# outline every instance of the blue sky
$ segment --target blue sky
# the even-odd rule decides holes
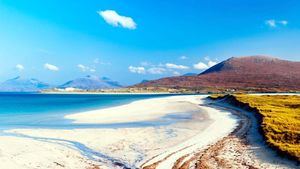
[[[274,56],[289,60],[300,61],[300,2],[296,0],[209,0],[205,1],[193,0],[154,0],[150,1],[140,0],[96,0],[92,1],[50,0],[0,0],[0,69],[0,82],[18,75],[26,77],[33,77],[54,84],[59,84],[71,79],[91,74],[101,76],[106,76],[119,81],[124,84],[133,84],[145,79],[154,79],[167,76],[179,75],[189,72],[200,72],[216,63],[233,56],[241,56],[262,54]]]

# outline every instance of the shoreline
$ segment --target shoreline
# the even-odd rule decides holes
[[[148,106],[141,106],[147,111],[134,120],[143,121],[140,117],[156,119],[168,114],[181,114],[192,113],[194,117],[167,126],[151,127],[121,128],[99,129],[73,129],[69,130],[65,129],[61,130],[53,129],[17,129],[6,131],[9,136],[0,136],[6,139],[0,140],[0,151],[5,152],[5,156],[0,157],[0,161],[5,161],[9,159],[19,165],[26,169],[33,168],[38,164],[44,168],[54,168],[59,164],[72,169],[86,168],[85,166],[99,166],[99,168],[113,168],[122,166],[132,168],[138,168],[149,159],[158,154],[166,154],[166,152],[184,146],[188,146],[200,141],[201,143],[196,146],[192,146],[189,150],[190,152],[207,144],[208,140],[203,138],[203,135],[210,135],[210,140],[218,141],[219,137],[215,138],[217,132],[223,136],[228,134],[210,127],[217,117],[206,116],[205,114],[212,111],[203,112],[198,106],[206,96],[197,96],[174,96],[143,100],[149,105],[149,100],[155,105],[155,109]],[[152,110],[157,110],[167,105],[168,111],[161,109],[159,113]],[[16,147],[12,150],[6,150],[7,147]],[[112,122],[110,118],[106,118],[105,122]],[[17,152],[19,158],[13,158]],[[142,103],[138,102],[138,104],[134,104],[133,108]],[[125,120],[132,120],[129,115]],[[119,109],[118,108],[116,114],[120,115]],[[40,155],[39,152],[47,152]],[[44,159],[52,159],[45,162]],[[137,116],[134,113],[130,116]],[[74,167],[75,164],[81,167]],[[224,117],[219,118],[226,118],[229,113]],[[34,161],[29,157],[35,158]],[[42,164],[37,161],[43,161]],[[21,154],[18,153],[20,148]],[[177,111],[172,110],[177,108]],[[57,156],[57,153],[62,155]],[[25,154],[32,154],[29,156]],[[30,167],[23,167],[25,165]],[[149,114],[154,116],[148,116]]]
[[[297,168],[299,164],[292,160],[282,157],[278,156],[278,153],[269,147],[263,140],[263,136],[260,135],[258,130],[259,126],[258,121],[254,114],[252,113],[229,104],[225,101],[214,102],[211,106],[228,110],[240,118],[239,125],[234,131],[227,136],[223,138],[216,143],[211,145],[206,149],[198,152],[195,156],[184,156],[178,159],[172,169],[183,169],[192,167],[197,169],[208,168],[236,168],[249,169],[247,168],[258,169],[279,168],[290,169]]]
[[[181,115],[192,114],[189,118],[182,116],[183,120],[164,126],[142,126],[130,128],[97,128],[75,129],[16,129],[5,131],[5,134],[0,136],[0,161],[4,161],[0,167],[22,168],[29,169],[38,167],[47,168],[55,168],[59,167],[77,169],[98,167],[102,169],[123,167],[124,168],[164,169],[169,168],[198,168],[204,165],[214,168],[227,168],[232,165],[237,168],[266,168],[282,166],[286,168],[293,168],[291,163],[278,157],[265,146],[261,144],[256,132],[252,117],[238,116],[241,112],[236,108],[207,99],[207,95],[186,95],[184,96],[172,96],[139,100],[123,105],[90,112],[75,114],[78,119],[83,117],[85,123],[112,123],[136,121],[142,123],[150,119],[160,119],[165,116],[183,114]],[[280,165],[275,164],[274,160],[281,161]],[[254,128],[248,126],[250,122]]]
[[[146,92],[142,93],[126,92],[46,92],[42,91],[37,93],[44,94],[89,94],[94,95],[92,94],[99,95],[185,95],[187,94],[178,93],[162,92]]]
[[[149,160],[140,167],[146,169],[150,169],[154,168],[159,169],[172,168],[177,166],[178,160],[183,163],[189,158],[195,156],[199,152],[214,144],[224,137],[225,137],[229,134],[235,129],[237,125],[239,120],[229,112],[222,110],[213,108],[205,105],[208,100],[206,98],[202,98],[202,100],[198,103],[200,108],[206,111],[209,117],[214,120],[205,130],[200,132],[194,137],[172,148],[161,154],[157,155],[150,160]]]
[[[71,114],[64,116],[67,119],[72,121],[77,124],[101,124],[118,123],[139,122],[143,122],[156,120],[158,121],[165,117],[169,115],[176,115],[181,116],[179,115],[188,114],[185,112],[192,112],[197,111],[196,105],[198,104],[198,100],[202,96],[194,96],[183,95],[181,96],[170,96],[159,98],[154,98],[138,100],[127,104],[100,109]],[[154,105],[155,109],[150,108]]]
[[[225,154],[228,156],[219,156],[219,161],[227,161],[227,164],[234,166],[232,167],[265,168],[263,169],[272,168],[283,168],[288,169],[297,168],[297,162],[287,158],[283,157],[266,144],[264,139],[259,130],[260,127],[259,120],[256,115],[252,112],[238,107],[230,104],[229,102],[223,101],[217,101],[214,105],[222,108],[231,110],[235,114],[239,115],[243,120],[240,121],[240,125],[245,127],[239,128],[233,133],[226,138],[220,141],[221,146],[213,153],[220,154]]]
[[[159,167],[159,164],[168,160],[172,154],[161,160],[153,163],[151,165],[143,166],[143,169],[153,169],[166,167],[176,169],[183,169],[194,168],[198,169],[207,168],[239,168],[246,169],[251,168],[256,169],[261,168],[265,169],[272,168],[279,168],[290,169],[297,168],[299,164],[292,160],[280,157],[277,152],[268,147],[263,141],[263,137],[259,135],[257,119],[253,113],[241,109],[224,102],[211,102],[206,106],[214,107],[218,109],[226,110],[239,117],[239,125],[235,129],[235,130],[228,135],[220,139],[215,143],[213,143],[193,154],[194,153],[179,154],[176,161],[173,160],[168,166]],[[188,147],[183,149],[188,149]]]

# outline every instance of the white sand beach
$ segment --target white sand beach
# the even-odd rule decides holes
[[[173,96],[136,101],[125,105],[76,114],[68,115],[67,118],[75,119],[74,123],[118,123],[157,120],[167,115],[174,114],[187,114],[191,113],[192,117],[174,124],[163,126],[154,126],[122,128],[102,128],[66,129],[18,129],[8,130],[4,132],[5,134],[0,136],[0,168],[23,168],[27,169],[36,168],[70,168],[75,169],[100,167],[101,168],[139,168],[154,164],[159,168],[170,168],[183,156],[192,156],[196,153],[215,143],[226,136],[234,130],[239,121],[227,110],[207,106],[207,101],[204,96],[191,95],[189,96]]]
[[[189,115],[187,118],[168,125],[129,127],[99,128],[55,129],[13,129],[4,131],[0,136],[0,168],[18,169],[49,168],[85,169],[138,168],[148,168],[167,169],[176,166],[182,166],[193,163],[195,164],[199,155],[204,154],[200,160],[205,160],[206,156],[212,153],[222,153],[215,156],[225,160],[232,160],[233,166],[244,168],[241,162],[264,168],[274,167],[285,168],[293,168],[294,164],[278,157],[267,148],[256,141],[254,145],[250,139],[250,144],[246,145],[238,138],[228,135],[238,126],[240,117],[234,116],[236,110],[228,108],[226,104],[217,104],[206,99],[207,96],[202,95],[189,95],[187,96],[173,96],[136,101],[125,105],[92,111],[68,115],[67,118],[74,120],[74,123],[99,123],[103,124],[153,121],[160,120],[167,115]],[[210,159],[206,161],[211,165],[216,163]],[[252,138],[257,138],[254,132]],[[212,151],[208,154],[204,152]],[[276,163],[273,159],[277,159]]]
[[[146,121],[155,120],[169,114],[175,114],[179,113],[184,112],[196,111],[198,108],[197,104],[201,104],[200,100],[201,96],[195,97],[197,96],[170,96],[172,97],[162,98],[147,99],[139,101],[135,101],[129,104],[108,108],[97,110],[79,113],[68,115],[64,117],[68,119],[74,120],[74,123],[98,123],[102,124],[113,123],[121,123],[142,121]]]
[[[172,96],[166,97],[136,101],[126,105],[69,115],[65,118],[75,119],[74,123],[110,123],[131,122],[157,120],[164,116],[172,114],[187,114],[192,112],[192,118],[166,126],[150,127],[116,128],[74,129],[67,130],[51,129],[16,129],[5,131],[9,136],[0,136],[0,148],[1,152],[0,161],[0,168],[6,167],[13,168],[86,168],[96,165],[102,168],[116,168],[124,166],[133,168],[137,168],[150,162],[161,158],[165,158],[168,154],[188,146],[192,146],[178,154],[162,165],[162,167],[169,166],[179,156],[186,153],[192,153],[210,144],[227,135],[237,125],[237,120],[231,117],[229,112],[223,112],[212,108],[208,108],[198,105],[203,103],[205,96]]]

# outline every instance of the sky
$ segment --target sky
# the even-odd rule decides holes
[[[186,73],[199,73],[223,60],[233,57],[255,55],[267,55],[294,61],[300,61],[300,0],[294,0],[189,0],[153,0],[149,1],[143,0],[57,0],[0,0],[0,82],[18,76],[29,78],[34,78],[53,84],[61,84],[72,79],[89,75],[105,76],[118,81],[125,85],[135,84],[143,80],[149,80],[164,77],[182,75]]]

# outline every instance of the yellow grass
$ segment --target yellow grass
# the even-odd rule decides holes
[[[223,98],[225,95],[223,94],[213,94],[207,97],[209,97],[209,98],[214,100],[217,99]]]
[[[267,142],[272,146],[282,151],[287,153],[300,161],[300,96],[274,95],[271,96],[267,95],[262,96],[244,95],[235,95],[236,99],[241,102],[247,103],[252,107],[258,109],[261,116],[263,116],[261,126]]]

